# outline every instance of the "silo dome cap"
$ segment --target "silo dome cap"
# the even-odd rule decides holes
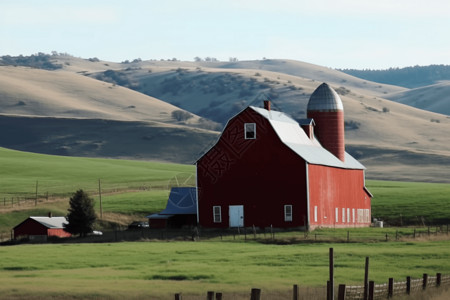
[[[333,89],[326,83],[322,83],[312,94],[309,100],[307,107],[307,111],[317,111],[332,112],[340,110],[344,111],[343,110],[343,105],[341,99],[334,89]]]

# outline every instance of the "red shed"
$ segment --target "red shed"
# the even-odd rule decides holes
[[[308,106],[308,119],[298,122],[282,112],[271,110],[269,102],[265,102],[264,108],[250,106],[234,117],[230,119],[216,144],[197,161],[198,224],[204,227],[248,227],[252,226],[265,227],[302,227],[312,229],[318,227],[361,227],[370,225],[371,194],[365,187],[365,167],[345,151],[343,106],[340,96],[324,82],[311,96]]]
[[[64,226],[67,222],[65,217],[34,217],[32,216],[13,228],[14,234],[14,239],[22,238],[24,237],[29,238],[32,240],[40,240],[45,241],[48,237],[52,236],[63,237],[69,237],[72,235],[64,230]]]

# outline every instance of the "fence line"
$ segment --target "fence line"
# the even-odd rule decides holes
[[[53,200],[65,198],[69,199],[74,193],[49,193],[47,190],[46,192],[37,194],[33,193],[7,194],[1,195],[0,200],[0,209],[5,208],[10,208],[24,206],[34,206],[50,201],[48,200]],[[113,188],[102,188],[101,193],[105,195],[119,193],[137,191],[164,190],[170,191],[167,186],[159,185],[153,186],[141,186],[133,188],[128,187],[120,188],[119,187]],[[88,189],[90,190],[84,190],[91,196],[99,196],[99,189],[94,190]],[[75,192],[78,188],[74,188],[73,191]]]
[[[339,284],[337,299],[339,300],[367,300],[388,299],[397,296],[413,294],[424,291],[428,288],[437,288],[450,285],[450,275],[442,276],[439,272],[434,276],[429,276],[425,273],[423,278],[419,279],[411,279],[409,276],[406,281],[398,282],[394,282],[392,278],[390,278],[388,283],[376,284],[370,280],[368,298],[364,299],[364,286],[347,286],[343,284]],[[302,299],[319,299],[323,299],[324,295],[316,291],[313,296],[312,294],[302,295],[297,284],[293,285],[291,297],[287,298],[288,299],[298,300],[303,295]],[[248,299],[253,300],[261,300],[264,293],[262,289],[256,288],[252,288]],[[224,295],[222,292],[206,291],[206,300],[219,300],[223,299]],[[174,300],[183,300],[182,293],[174,293]],[[409,283],[410,288],[409,293],[407,288]],[[441,281],[439,283],[439,277]]]
[[[128,230],[122,226],[118,225],[113,230],[103,231],[103,236],[85,237],[90,240],[95,238],[95,242],[115,242],[126,241],[149,240],[196,240],[219,239],[222,241],[245,240],[243,241],[252,240],[270,244],[291,244],[307,242],[358,242],[377,241],[381,242],[386,241],[386,233],[382,232],[376,232],[368,236],[365,231],[365,237],[349,238],[350,234],[342,235],[343,231],[321,233],[320,237],[315,233],[302,231],[298,228],[294,229],[266,228],[255,228],[257,227],[245,228],[207,229],[194,227],[176,228],[144,228],[132,230]],[[424,228],[422,230],[414,229],[414,233],[409,235],[403,234],[401,238],[417,238],[423,236],[439,236],[448,237],[448,227],[442,226],[429,235],[430,229]],[[83,242],[83,238],[68,238],[69,242]],[[67,239],[55,239],[50,240],[56,242],[67,242]],[[392,237],[397,234],[391,233]]]
[[[450,286],[450,275],[443,275],[437,272],[436,276],[428,276],[428,274],[423,274],[423,278],[413,279],[409,276],[405,280],[407,281],[395,282],[393,278],[389,278],[388,283],[376,284],[372,281],[370,282],[368,299],[364,299],[364,286],[347,286],[344,284],[339,285],[339,289],[340,291],[338,299],[341,300],[371,300],[392,298],[394,296],[414,294],[431,287]]]

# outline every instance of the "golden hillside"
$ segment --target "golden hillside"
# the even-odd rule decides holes
[[[191,163],[219,134],[206,129],[214,127],[207,119],[223,124],[233,115],[249,105],[260,106],[263,99],[271,98],[274,109],[281,110],[299,119],[306,117],[306,105],[310,95],[322,82],[327,82],[340,93],[345,108],[347,150],[367,166],[367,178],[428,181],[449,181],[447,168],[450,164],[450,144],[447,140],[450,133],[450,119],[445,115],[422,110],[388,100],[383,97],[397,93],[407,93],[409,89],[366,81],[335,70],[301,62],[285,60],[271,60],[240,62],[203,62],[147,61],[125,64],[106,62],[94,62],[72,57],[56,57],[57,61],[65,66],[61,70],[47,71],[18,67],[0,66],[0,110],[6,123],[10,121],[11,115],[56,117],[60,120],[78,118],[91,120],[89,125],[83,126],[79,123],[67,139],[57,138],[64,135],[62,131],[45,141],[44,136],[29,144],[24,141],[12,141],[3,135],[3,146],[31,151],[35,148],[44,153],[56,144],[70,155],[121,157],[164,160]],[[173,119],[172,112],[181,108],[195,115],[184,122]],[[94,129],[101,127],[94,120],[121,121],[114,125],[114,131]],[[123,134],[130,146],[126,146],[118,135],[122,126],[127,128]],[[53,128],[40,121],[42,131],[51,132]],[[137,127],[135,135],[130,133]]]

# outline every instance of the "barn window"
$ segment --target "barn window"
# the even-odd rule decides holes
[[[339,208],[335,208],[335,222],[338,223],[339,221]]]
[[[355,222],[355,210],[353,207],[352,212],[352,218],[354,224]]]
[[[214,223],[220,223],[222,222],[221,213],[221,206],[213,206],[213,217]]]
[[[345,208],[342,208],[342,222],[345,223]]]
[[[285,222],[289,222],[293,220],[292,215],[292,205],[284,205],[284,216]]]
[[[370,213],[369,209],[364,209],[364,222],[369,223],[370,221]]]
[[[347,208],[347,223],[350,223],[350,208]]]
[[[254,123],[245,123],[245,139],[256,139],[256,124]]]
[[[361,223],[365,222],[363,220],[363,209],[357,209],[357,223]]]
[[[314,206],[314,221],[317,222],[318,220],[318,207],[316,206]]]

